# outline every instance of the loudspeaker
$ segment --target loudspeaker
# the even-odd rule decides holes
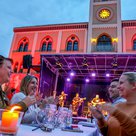
[[[24,55],[23,58],[23,68],[26,69],[30,68],[32,65],[32,56],[30,55]]]

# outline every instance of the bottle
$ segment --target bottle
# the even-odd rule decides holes
[[[65,126],[69,127],[72,123],[72,105],[70,105],[68,110],[67,119],[67,125]]]

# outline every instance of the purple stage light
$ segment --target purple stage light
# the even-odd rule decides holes
[[[70,76],[74,76],[76,74],[74,72],[70,72]]]
[[[86,84],[87,83],[90,81],[87,77],[85,80]]]
[[[110,77],[110,74],[108,73],[106,73],[106,77]]]
[[[94,72],[90,75],[93,77],[97,76],[96,75]]]
[[[70,82],[70,78],[65,79],[68,81],[66,82]]]

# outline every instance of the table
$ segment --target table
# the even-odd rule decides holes
[[[44,135],[49,136],[100,136],[98,131],[97,128],[93,127],[84,127],[81,125],[79,125],[80,129],[83,130],[83,133],[75,132],[70,132],[62,131],[59,129],[55,129],[51,132],[45,132],[40,129],[38,129],[34,131],[31,130],[35,128],[30,126],[25,125],[21,125],[19,128],[17,135],[18,136],[46,136]]]

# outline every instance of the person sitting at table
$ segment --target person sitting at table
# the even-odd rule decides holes
[[[104,104],[100,106],[94,107],[92,105],[91,109],[93,116],[97,119],[98,123],[100,129],[102,134],[105,136],[136,136],[136,72],[126,72],[122,74],[119,80],[119,86],[118,84],[119,92],[120,96],[126,99],[126,102],[120,103],[114,106],[114,105],[107,103],[109,104]],[[108,120],[105,120],[101,112],[101,110],[105,110],[109,113],[109,117]]]
[[[10,79],[10,77],[13,72],[12,70],[12,66],[13,60],[9,58],[3,57],[5,56],[0,55],[0,108],[2,109],[9,108],[9,109],[14,106],[16,105],[21,107],[20,111],[21,110],[22,111],[26,111],[28,106],[29,106],[35,103],[36,101],[35,99],[30,97],[31,96],[27,96],[26,98],[19,102],[14,104],[15,105],[10,105],[9,99],[7,97],[4,91],[3,91],[1,86],[5,83],[8,83]]]
[[[12,99],[11,100],[11,104],[12,104],[22,101],[25,97],[29,95],[30,97],[35,98],[38,96],[39,97],[37,94],[37,96],[35,95],[37,91],[38,87],[38,81],[37,77],[30,75],[28,75],[24,77],[21,82],[20,88],[20,92],[17,93],[13,95]],[[22,123],[31,124],[31,123],[35,123],[36,121],[36,114],[39,110],[40,112],[40,109],[37,104],[32,104],[34,105],[29,106],[27,111],[26,111],[22,120]],[[41,98],[37,98],[38,101],[38,99],[41,100],[39,99]]]
[[[38,81],[37,77],[36,77],[32,75],[28,75],[24,77],[21,82],[20,88],[20,92],[15,94],[14,94],[11,100],[11,104],[13,104],[19,102],[25,98],[25,97],[29,95],[30,96],[33,98],[34,98],[38,101],[36,103],[28,107],[28,110],[26,111],[24,116],[22,120],[22,123],[29,124],[36,123],[36,113],[38,113],[41,109],[45,107],[46,104],[57,104],[57,100],[52,96],[48,97],[46,97],[43,99],[40,93],[37,91],[38,87]]]

